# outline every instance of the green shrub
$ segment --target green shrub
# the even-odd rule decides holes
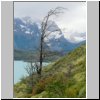
[[[25,90],[27,94],[31,94],[32,92],[32,87],[27,86],[27,88]]]
[[[84,86],[80,91],[78,97],[81,98],[85,98],[86,96],[86,86]]]
[[[65,92],[67,81],[66,77],[62,74],[59,73],[59,78],[58,75],[54,77],[53,81],[46,86],[46,88],[47,94],[49,98],[61,98],[66,96],[65,93]]]
[[[34,88],[33,86],[33,93],[31,94],[36,94],[40,93],[45,90],[46,85],[50,83],[53,79],[53,77],[47,77],[49,78],[41,79],[35,86]]]
[[[66,89],[66,94],[68,98],[73,98],[78,96],[78,91],[76,87],[74,87],[72,86],[74,85],[70,86]]]
[[[56,98],[54,97],[59,98],[64,97],[65,91],[65,85],[60,83],[59,81],[55,82],[51,83],[53,84],[48,85],[46,90],[48,94],[48,97],[52,98]]]
[[[86,89],[85,86],[84,88],[85,82],[78,82],[80,83],[76,82],[74,84],[70,85],[68,85],[70,86],[66,88],[66,94],[68,98],[85,98],[86,92],[85,93]],[[69,82],[69,84],[70,84],[70,83]]]

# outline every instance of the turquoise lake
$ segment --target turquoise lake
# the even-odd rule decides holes
[[[20,81],[21,78],[27,76],[27,72],[26,72],[25,68],[29,63],[28,62],[20,61],[14,61],[14,84]],[[45,66],[51,63],[48,63],[44,62],[43,65]],[[33,62],[33,64],[34,64],[34,63]]]

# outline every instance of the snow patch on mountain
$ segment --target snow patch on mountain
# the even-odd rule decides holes
[[[30,34],[30,32],[29,31],[25,31],[26,34]]]
[[[22,22],[27,25],[28,24],[33,24],[33,21],[31,17],[28,16],[26,17],[21,18]]]
[[[25,26],[24,25],[20,25],[21,28],[25,28]]]
[[[39,29],[41,29],[41,23],[42,22],[38,21],[36,23]]]

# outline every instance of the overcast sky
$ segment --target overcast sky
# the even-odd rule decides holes
[[[86,2],[14,2],[14,17],[19,17],[21,18],[27,16],[31,17],[34,20],[42,20],[43,18],[51,8],[55,8],[59,6],[59,7],[63,7],[68,9],[69,10],[65,10],[63,14],[56,18],[54,18],[54,19],[60,28],[63,29],[64,35],[65,37],[70,38],[71,34],[76,32],[77,33],[82,33],[86,32]]]

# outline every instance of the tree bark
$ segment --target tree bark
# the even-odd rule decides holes
[[[43,56],[42,58],[43,52],[43,37],[41,36],[40,49],[40,67],[38,73],[41,77],[42,66],[43,58]]]

